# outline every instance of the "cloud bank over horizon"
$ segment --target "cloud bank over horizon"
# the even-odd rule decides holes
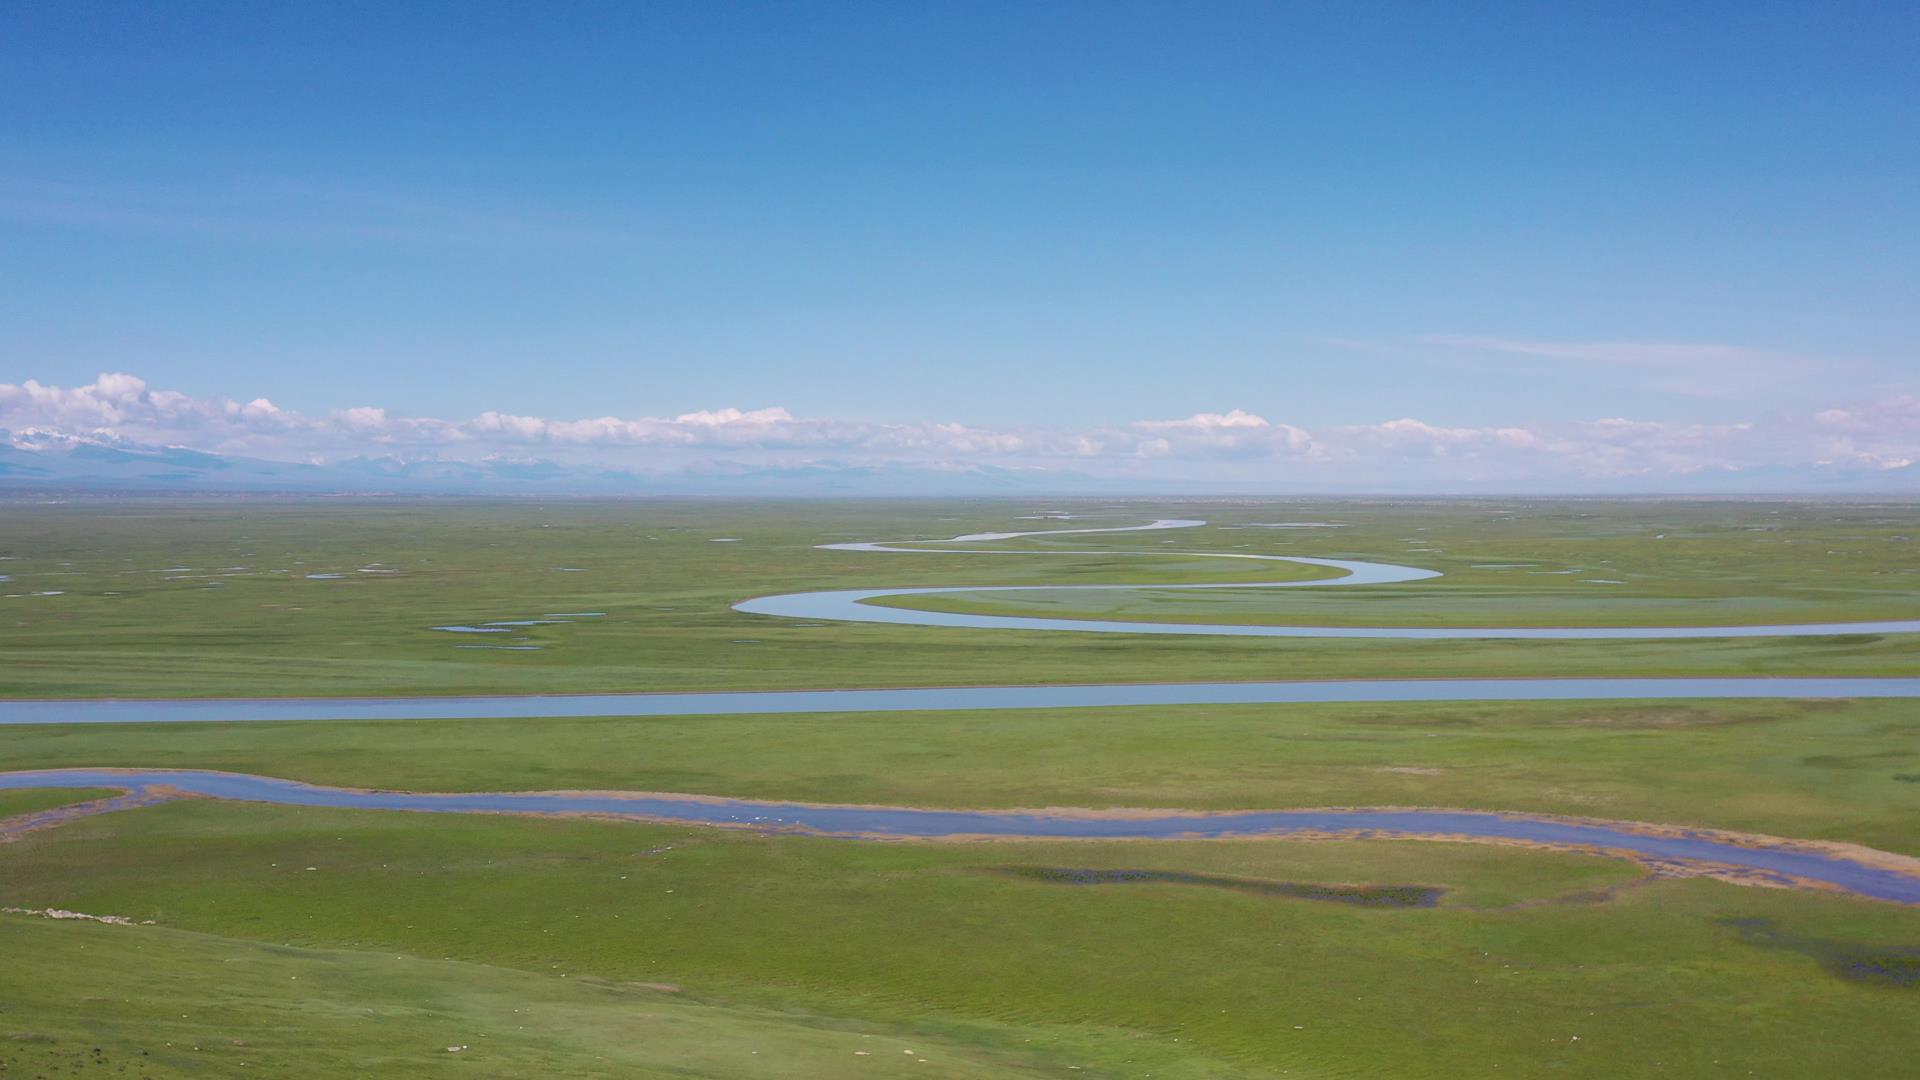
[[[491,409],[465,420],[403,415],[372,405],[312,414],[282,407],[267,397],[201,397],[154,387],[137,375],[114,372],[81,386],[0,383],[0,437],[19,451],[47,450],[79,443],[124,447],[167,447],[270,461],[324,464],[373,458],[402,462],[547,462],[665,476],[744,468],[882,468],[949,474],[986,468],[1105,481],[1109,486],[1270,492],[1348,490],[1549,492],[1622,491],[1793,490],[1823,474],[1852,476],[1861,490],[1911,491],[1920,454],[1920,397],[1902,394],[1726,423],[1676,423],[1607,416],[1578,422],[1457,427],[1408,416],[1368,424],[1308,425],[1272,419],[1241,408],[1079,427],[997,426],[796,416],[784,407],[720,407],[666,416],[547,418]]]

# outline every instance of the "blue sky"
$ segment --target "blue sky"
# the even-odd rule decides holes
[[[269,456],[512,454],[686,468],[706,452],[755,463],[819,459],[1066,468],[1118,475],[1264,475],[1281,489],[1299,468],[1360,480],[1444,445],[1397,421],[1450,432],[1455,463],[1476,443],[1486,483],[1577,489],[1595,421],[1655,425],[1611,467],[1647,475],[1785,466],[1901,469],[1920,453],[1920,319],[1920,9],[1904,4],[365,4],[0,4],[0,427],[167,441]],[[676,423],[700,436],[561,435],[576,420]],[[701,441],[730,408],[809,428]],[[281,416],[211,422],[260,397]],[[475,425],[488,412],[549,425]]]

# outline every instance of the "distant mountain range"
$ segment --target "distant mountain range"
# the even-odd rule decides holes
[[[546,461],[497,459],[469,461],[361,457],[323,464],[276,461],[33,431],[15,434],[0,429],[0,492],[205,493],[514,495],[732,495],[751,496],[1075,494],[1364,495],[1423,495],[1472,493],[1413,482],[1332,487],[1314,483],[1224,481],[1203,490],[1192,484],[1104,478],[1078,473],[972,465],[942,467],[901,464],[875,465],[822,461],[781,468],[717,461],[666,474]],[[1567,494],[1767,495],[1792,494],[1847,496],[1920,495],[1920,465],[1888,469],[1782,465],[1651,478],[1629,477],[1593,482]],[[1487,494],[1519,494],[1525,491],[1488,489]]]
[[[1122,485],[1082,475],[981,466],[943,468],[822,462],[790,467],[758,467],[722,461],[680,472],[659,474],[541,461],[507,460],[458,461],[355,458],[323,465],[213,454],[185,448],[149,446],[35,432],[16,435],[0,429],[0,492],[31,490],[122,492],[218,492],[341,494],[816,495],[876,495],[1112,492]]]

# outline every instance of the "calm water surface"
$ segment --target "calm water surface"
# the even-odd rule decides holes
[[[1920,698],[1920,678],[1853,678],[1685,677],[1681,678],[1587,678],[1226,682],[572,695],[503,695],[466,697],[0,701],[0,725],[335,720],[389,720],[836,713],[1182,705],[1566,700]]]
[[[1818,851],[1744,846],[1689,832],[1661,836],[1605,824],[1540,816],[1459,811],[1367,810],[1266,811],[1114,817],[1027,813],[832,806],[671,796],[625,797],[615,794],[492,793],[452,794],[357,790],[315,786],[277,778],[205,771],[65,769],[0,773],[0,788],[121,788],[140,793],[156,784],[207,797],[284,805],[455,813],[588,814],[838,836],[919,839],[966,836],[1050,839],[1157,839],[1191,837],[1245,837],[1334,832],[1370,837],[1462,836],[1601,848],[1651,859],[1734,867],[1764,875],[1820,882],[1865,896],[1908,903],[1920,902],[1920,879]]]

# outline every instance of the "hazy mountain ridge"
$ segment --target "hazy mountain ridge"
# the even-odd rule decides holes
[[[1098,477],[1080,473],[974,465],[858,464],[827,460],[780,466],[756,466],[721,459],[662,473],[534,459],[453,460],[358,457],[330,463],[286,462],[40,431],[0,432],[0,490],[301,493],[699,495],[904,495],[1188,493],[1189,485],[1159,479]],[[1581,494],[1788,494],[1920,494],[1920,467],[1876,468],[1774,465],[1663,476],[1633,475],[1590,484]],[[1336,485],[1278,475],[1269,481],[1225,480],[1208,489],[1218,494],[1434,494],[1438,491],[1415,481]]]
[[[903,465],[868,466],[825,461],[782,467],[756,467],[721,460],[674,473],[651,474],[633,470],[539,460],[497,459],[474,461],[358,457],[325,464],[277,461],[42,432],[0,433],[0,488],[123,491],[215,491],[308,493],[375,492],[436,494],[543,493],[568,494],[988,494],[996,492],[1110,491],[1125,485],[1081,475],[979,466],[938,468]]]

